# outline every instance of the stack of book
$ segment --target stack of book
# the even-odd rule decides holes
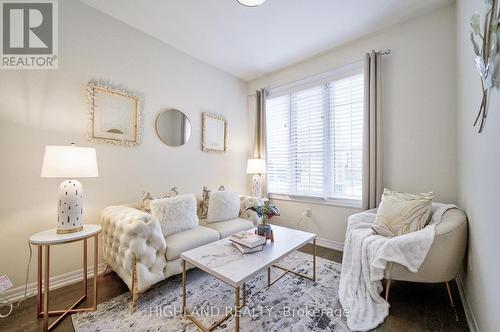
[[[265,237],[252,233],[245,231],[237,233],[230,236],[230,239],[236,248],[242,252],[243,254],[255,252],[263,250],[263,247],[266,241]]]

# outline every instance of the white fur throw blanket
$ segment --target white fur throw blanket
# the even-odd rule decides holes
[[[424,229],[414,232],[391,238],[375,234],[371,227],[375,219],[377,210],[369,210],[349,217],[344,249],[339,290],[339,300],[344,308],[349,310],[347,321],[348,327],[354,331],[367,331],[375,328],[383,322],[389,311],[389,303],[379,295],[383,291],[382,281],[387,262],[393,262],[401,264],[413,272],[417,272],[424,260],[434,240],[435,226],[441,221],[442,215],[448,210],[456,206],[437,203],[433,203],[431,221]]]

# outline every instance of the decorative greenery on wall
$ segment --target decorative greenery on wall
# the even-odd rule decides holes
[[[497,0],[485,0],[486,7],[486,11],[484,15],[484,23],[481,30],[481,16],[476,12],[471,18],[470,23],[472,30],[470,36],[474,48],[475,56],[475,64],[481,78],[482,98],[480,107],[473,126],[476,126],[479,122],[479,134],[483,131],[488,112],[488,98],[490,89],[496,85],[497,81],[495,80],[496,72],[496,68],[495,59],[498,53],[498,37],[497,32],[499,24],[500,14],[497,4]]]

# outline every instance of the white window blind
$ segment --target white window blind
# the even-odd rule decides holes
[[[287,91],[282,88],[276,94],[271,90],[266,101],[267,177],[269,193],[293,196],[304,196],[329,200],[334,199],[361,200],[362,190],[362,142],[363,118],[364,76],[360,65],[353,70],[327,78],[323,77],[316,83],[309,81],[301,86],[295,85]]]

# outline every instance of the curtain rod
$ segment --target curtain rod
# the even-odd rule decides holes
[[[391,53],[391,49],[381,49],[377,51],[373,50],[373,52],[380,53],[380,55],[389,55]],[[256,97],[256,93],[247,95],[247,97]],[[283,84],[286,85],[288,84]],[[314,74],[313,76],[315,76]]]

